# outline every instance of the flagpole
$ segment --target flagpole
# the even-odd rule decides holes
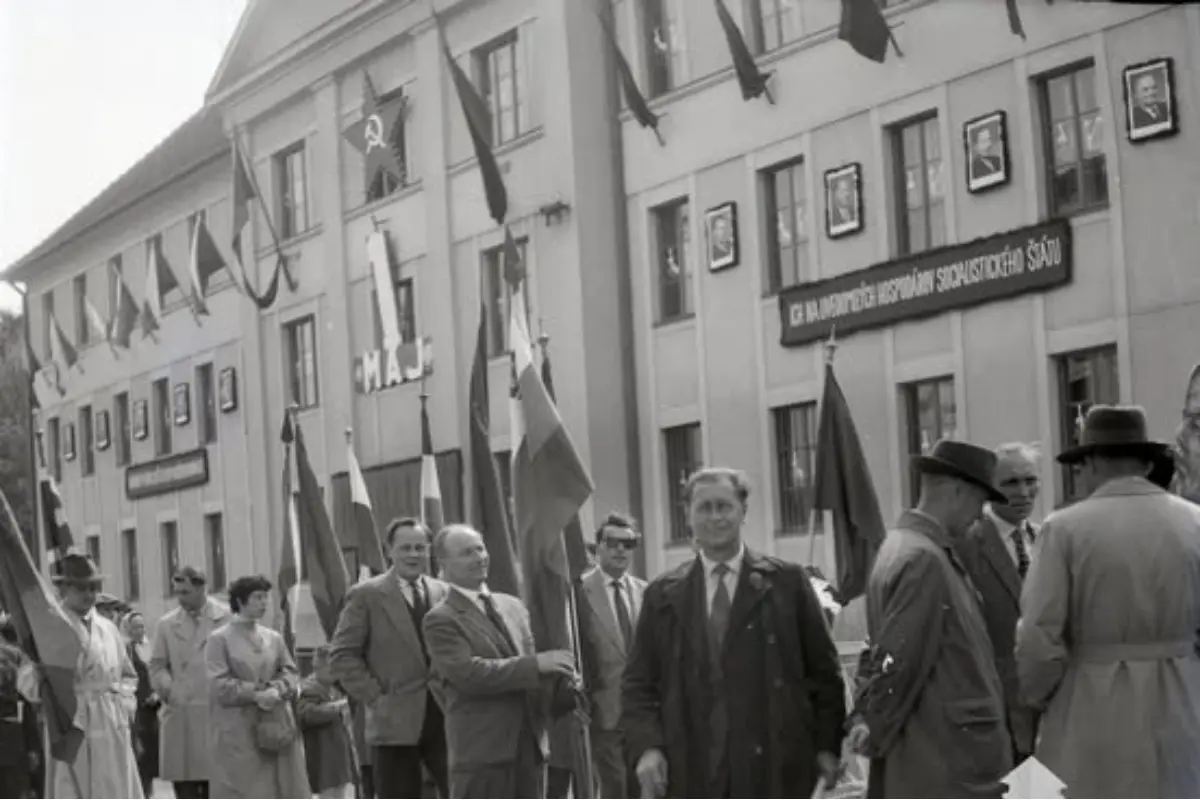
[[[290,289],[294,292],[297,286],[287,266],[287,259],[282,250],[281,242],[272,220],[257,178],[251,165],[247,165],[241,155],[239,138],[235,130],[233,134],[235,141],[235,156],[239,158],[244,171],[253,186],[255,194],[263,213],[264,220],[272,239],[277,257],[277,269],[282,261],[282,268]]]

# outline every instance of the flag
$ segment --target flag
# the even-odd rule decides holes
[[[194,307],[198,313],[207,315],[209,313],[204,299],[210,277],[224,269],[228,269],[228,265],[216,245],[203,216],[197,219],[193,229],[190,256],[190,276],[192,284],[192,294]],[[235,278],[234,285],[238,286]]]
[[[374,574],[379,574],[385,571],[385,561],[371,502],[362,471],[356,457],[349,432],[347,434],[348,474],[351,502],[351,519],[359,554],[360,566]]]
[[[159,320],[162,316],[161,305],[161,293],[170,285],[163,281],[160,266],[160,257],[157,239],[153,239],[148,242],[148,254],[147,275],[144,296],[140,314],[140,320],[143,337],[152,337],[159,328]],[[167,274],[172,282],[175,280],[168,269]]]
[[[98,338],[109,340],[109,325],[103,318],[90,299],[84,297],[85,313],[90,328],[96,332]]]
[[[43,681],[40,687],[44,718],[49,735],[50,752],[55,760],[72,764],[84,740],[84,731],[75,725],[77,703],[74,686],[76,666],[82,654],[81,640],[60,603],[54,590],[38,571],[21,535],[7,497],[0,491],[0,499],[3,503],[3,517],[0,521],[0,593],[27,656],[39,666]]]
[[[443,506],[435,453],[433,447],[429,420],[426,408],[426,399],[421,397],[420,420],[422,444],[421,482],[420,494],[421,498],[421,521],[434,532],[440,530],[444,524]]]
[[[51,358],[60,369],[66,371],[78,363],[78,355],[76,349],[66,338],[55,316],[51,313],[50,320],[51,327],[50,344]]]
[[[117,289],[116,308],[111,325],[111,341],[117,345],[127,349],[130,347],[131,334],[139,319],[139,311],[136,301],[124,281],[122,276],[117,276],[118,285]]]
[[[327,640],[333,638],[340,612],[350,583],[341,549],[328,516],[317,479],[309,461],[301,427],[293,423],[297,486],[294,496],[295,520],[299,532],[300,550],[316,610]]]
[[[722,0],[714,0],[718,17],[730,52],[740,88],[744,100],[750,100],[758,97],[767,92],[767,84],[771,74],[760,72],[754,58],[747,45],[740,30]]]
[[[625,104],[641,126],[653,130],[661,144],[665,144],[658,129],[659,117],[649,107],[648,103],[639,86],[629,63],[620,47],[614,32],[605,18],[598,13],[596,15],[599,20],[618,70]]]
[[[870,473],[850,411],[831,364],[827,364],[818,431],[813,507],[832,511],[837,572],[837,600],[844,606],[864,592],[873,560],[886,532]]]
[[[491,114],[485,102],[479,95],[474,86],[454,59],[439,23],[438,29],[444,55],[465,117],[468,130],[479,166],[490,216],[494,219],[497,225],[503,224],[508,210],[507,192],[497,163],[491,149]]]
[[[396,128],[404,114],[406,104],[403,96],[394,97],[385,103],[381,103],[368,73],[364,71],[362,119],[352,125],[344,131],[345,138],[364,155],[366,186],[370,185],[381,171],[389,172],[399,181],[404,181],[404,167],[399,158],[395,145]]]
[[[517,595],[521,595],[521,578],[514,551],[510,520],[495,459],[492,453],[490,439],[490,411],[488,385],[487,330],[487,305],[480,303],[480,318],[469,386],[469,424],[472,473],[475,498],[475,526],[483,535],[490,557],[488,586],[497,591]]]
[[[564,537],[568,567],[572,580],[577,580],[589,569],[587,548],[578,514],[574,514],[564,530]],[[550,358],[547,351],[543,357],[541,369],[542,379],[551,402],[556,403],[556,395],[553,382]]]
[[[49,554],[52,567],[74,547],[74,540],[66,518],[65,511],[57,483],[48,470],[42,470],[39,489],[45,538],[44,547]]]
[[[290,593],[298,584],[302,574],[299,561],[302,550],[299,535],[299,527],[293,478],[294,444],[295,436],[290,412],[285,412],[281,436],[284,447],[284,461],[282,482],[283,496],[284,528],[281,545],[281,555],[277,580],[282,620],[282,633],[289,650],[294,652],[295,638],[294,610],[291,606]]]
[[[231,146],[233,161],[232,214],[232,249],[238,260],[244,264],[244,256],[242,250],[242,237],[244,230],[250,219],[249,209],[250,201],[259,196],[240,153],[240,149],[235,138]]]
[[[1017,4],[1017,0],[1006,0],[1006,5],[1009,23],[1011,32],[1024,40],[1026,39],[1026,35],[1024,31]]]
[[[841,0],[841,15],[838,34],[839,38],[848,42],[856,52],[869,59],[881,63],[885,60],[889,41],[895,43],[886,20],[878,4],[878,0]],[[897,45],[897,54],[902,56]]]

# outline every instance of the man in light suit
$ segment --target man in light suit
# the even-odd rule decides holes
[[[372,749],[373,779],[379,797],[422,797],[422,763],[427,768],[443,797],[448,794],[448,769],[443,714],[430,693],[429,659],[421,625],[426,612],[447,597],[448,585],[425,574],[429,571],[430,530],[418,520],[404,517],[389,524],[386,541],[392,564],[390,571],[355,585],[350,591],[331,644],[333,672],[349,695],[365,707],[365,741]]]
[[[1013,650],[1017,623],[1020,616],[1020,595],[1023,582],[1034,558],[1038,527],[1029,519],[1040,488],[1037,450],[1033,445],[1014,443],[997,447],[996,487],[1008,499],[1004,503],[992,502],[985,506],[983,514],[959,544],[959,551],[965,567],[980,595],[984,617],[993,647],[996,667],[1002,683],[1009,731],[1013,746],[1014,764],[1018,765],[1033,753],[1037,716],[1035,711],[1020,702]]]
[[[434,671],[436,690],[445,713],[450,770],[450,796],[457,798],[543,798],[547,751],[545,699],[566,680],[574,677],[574,656],[566,651],[535,652],[529,613],[518,598],[487,590],[489,558],[482,536],[470,526],[454,523],[440,530],[435,540],[435,552],[444,576],[452,587],[444,602],[426,614],[424,628]],[[566,691],[558,708],[571,708],[575,696]]]
[[[596,531],[597,567],[582,578],[584,604],[579,609],[589,617],[580,627],[587,640],[589,658],[584,665],[592,709],[591,742],[595,772],[603,798],[625,798],[636,784],[624,757],[624,737],[620,727],[622,679],[647,582],[629,574],[632,553],[638,547],[641,537],[632,520],[618,513],[610,513]]]

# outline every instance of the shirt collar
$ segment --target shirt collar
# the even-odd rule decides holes
[[[711,559],[702,551],[699,552],[700,558],[704,567],[706,578],[712,576],[713,571],[718,563],[724,563],[729,568],[730,574],[736,577],[739,575],[745,555],[745,549],[744,544],[741,544],[735,556],[724,562],[718,562]]]
[[[422,576],[418,575],[416,579],[410,580],[399,575],[400,574],[393,569],[393,575],[398,584],[403,588],[407,586],[415,588],[420,584]]]
[[[484,597],[491,596],[486,584],[483,584],[479,590],[472,590],[456,585],[453,586],[454,589],[461,593],[477,605],[481,605]]]
[[[1011,537],[1014,531],[1018,529],[1018,524],[1009,522],[996,513],[993,506],[989,503],[986,507],[985,513],[991,521],[996,527],[997,531],[1002,538],[1007,539]],[[1028,524],[1028,520],[1019,523],[1025,537],[1029,537]]]

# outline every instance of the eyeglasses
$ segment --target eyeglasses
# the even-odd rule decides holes
[[[636,539],[621,539],[607,538],[604,543],[611,549],[623,549],[627,551],[632,551],[637,549],[638,543]]]

